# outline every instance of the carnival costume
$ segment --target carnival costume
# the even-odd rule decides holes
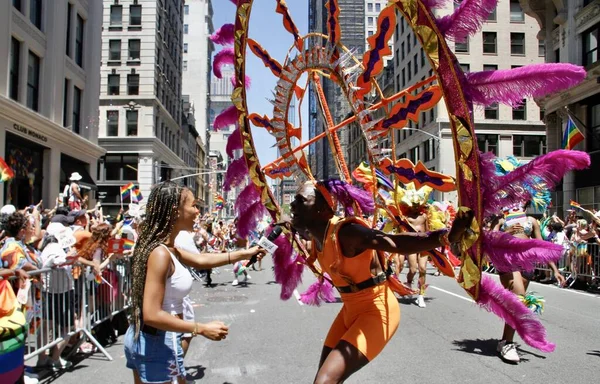
[[[233,123],[239,127],[229,138],[226,151],[232,158],[240,149],[243,155],[235,159],[228,169],[225,181],[226,189],[246,185],[236,201],[239,235],[245,237],[266,212],[277,222],[281,212],[265,178],[291,176],[300,181],[314,179],[310,164],[302,149],[322,138],[328,139],[339,175],[347,184],[352,182],[337,132],[352,122],[359,124],[367,145],[367,160],[373,172],[378,169],[399,182],[443,188],[448,177],[428,170],[421,164],[411,165],[396,157],[395,144],[396,130],[405,127],[409,120],[417,122],[421,113],[431,108],[444,97],[452,135],[456,167],[455,187],[458,192],[457,209],[473,211],[475,219],[458,246],[461,268],[457,281],[478,304],[501,317],[516,330],[526,343],[543,351],[554,351],[554,344],[547,341],[544,327],[515,296],[481,273],[484,252],[496,266],[503,264],[525,268],[560,257],[562,248],[534,240],[521,240],[500,232],[486,232],[480,228],[485,218],[497,213],[501,207],[531,200],[531,194],[522,184],[536,180],[551,189],[567,171],[589,167],[589,155],[575,151],[557,151],[536,159],[504,176],[496,175],[492,156],[478,152],[473,120],[473,104],[490,105],[497,103],[516,106],[526,97],[539,97],[567,89],[581,82],[587,74],[583,68],[569,64],[540,64],[505,70],[464,73],[446,41],[463,42],[480,29],[490,13],[496,9],[497,0],[463,0],[450,15],[436,18],[432,11],[446,3],[440,0],[396,0],[382,10],[377,21],[377,32],[367,39],[369,47],[360,60],[343,45],[341,28],[338,21],[341,11],[336,0],[328,0],[323,11],[328,34],[312,33],[302,36],[294,23],[284,0],[275,0],[275,11],[282,16],[283,26],[294,41],[284,62],[280,62],[248,35],[251,24],[252,0],[238,0],[234,24],[225,25],[212,36],[213,42],[234,47],[226,47],[215,56],[213,72],[221,78],[221,67],[227,63],[235,64],[235,86],[232,96],[233,105],[215,119],[215,130]],[[392,53],[387,44],[394,32],[397,14],[403,17],[421,44],[433,72],[432,76],[391,96],[384,95],[376,80],[384,67],[384,57]],[[278,78],[273,100],[274,109],[271,117],[253,114],[248,110],[245,67],[250,50]],[[321,274],[296,238],[287,233],[277,239],[279,249],[274,256],[276,281],[282,284],[282,298],[288,298],[299,282],[304,264]],[[312,92],[325,124],[324,132],[302,142],[302,129],[288,122],[289,107],[293,96],[302,101],[307,89]],[[346,97],[351,117],[335,125],[320,81],[325,78],[336,83]],[[261,168],[254,145],[251,124],[272,134],[282,158]],[[383,155],[382,144],[392,143],[391,158]],[[379,101],[368,103],[365,97],[374,94]],[[376,194],[372,197],[379,208],[385,208]],[[305,87],[298,81],[305,78],[309,86]]]

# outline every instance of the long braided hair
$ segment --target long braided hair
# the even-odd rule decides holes
[[[132,299],[133,319],[135,330],[135,337],[137,340],[141,328],[143,308],[142,309],[144,291],[147,269],[147,262],[152,251],[161,244],[167,242],[177,219],[181,196],[184,188],[173,182],[167,181],[155,185],[150,194],[146,207],[146,215],[144,220],[140,226],[140,233],[132,256],[133,262],[132,268],[133,276],[132,291],[131,295]]]

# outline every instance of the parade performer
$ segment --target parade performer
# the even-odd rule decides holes
[[[183,299],[191,290],[193,278],[183,264],[200,269],[212,268],[261,255],[265,252],[257,247],[239,251],[213,254],[195,254],[174,248],[175,240],[180,231],[193,228],[194,222],[199,213],[195,203],[194,195],[190,190],[173,182],[161,182],[152,189],[146,207],[146,214],[132,258],[133,262],[132,305],[132,322],[126,333],[124,344],[127,367],[134,370],[134,383],[162,383],[175,381],[185,384],[185,373],[181,340],[182,333],[190,333],[194,336],[201,335],[211,340],[219,341],[225,339],[228,333],[228,328],[222,321],[214,321],[204,324],[183,320]]]
[[[213,64],[213,73],[220,78],[223,64],[235,64],[235,85],[232,95],[232,106],[215,118],[214,130],[237,123],[237,128],[228,139],[227,152],[234,159],[228,168],[223,188],[243,187],[235,202],[238,234],[246,237],[267,211],[277,223],[282,213],[266,179],[293,176],[297,181],[314,180],[311,161],[302,150],[322,139],[327,139],[332,153],[331,159],[341,180],[352,183],[338,131],[353,123],[359,126],[366,143],[366,160],[374,175],[377,169],[402,184],[413,182],[416,187],[456,188],[459,217],[471,212],[475,217],[455,248],[461,266],[457,282],[479,305],[501,317],[516,330],[526,343],[543,351],[551,352],[555,346],[547,340],[544,327],[515,296],[481,273],[485,253],[495,265],[506,263],[514,267],[527,269],[530,264],[555,260],[561,256],[562,248],[550,243],[541,246],[536,239],[512,239],[512,235],[484,230],[483,225],[486,218],[498,212],[503,206],[526,202],[533,196],[521,186],[534,176],[548,188],[553,188],[567,171],[589,167],[589,155],[575,151],[555,151],[543,159],[505,176],[495,175],[495,165],[478,151],[473,118],[474,104],[488,106],[499,102],[513,107],[522,103],[524,97],[540,97],[570,88],[585,79],[586,69],[569,64],[538,64],[505,70],[464,73],[447,41],[464,41],[479,31],[489,14],[496,9],[497,0],[464,0],[450,14],[437,19],[432,11],[445,3],[440,0],[395,0],[382,10],[377,20],[377,32],[367,39],[368,47],[360,59],[343,44],[339,17],[343,11],[336,0],[328,0],[323,11],[327,32],[301,35],[284,0],[276,0],[275,11],[282,16],[283,28],[290,33],[293,43],[284,61],[279,61],[257,42],[249,37],[253,0],[236,0],[235,24],[222,26],[211,38],[214,43],[234,46],[218,51]],[[397,158],[396,144],[398,131],[411,121],[417,123],[422,114],[442,100],[445,104],[452,136],[456,168],[454,179],[427,169],[422,163],[412,164]],[[387,43],[392,37],[397,24],[396,15],[402,16],[422,46],[433,75],[393,95],[384,94],[376,80],[384,68],[384,57],[392,53]],[[286,231],[275,241],[280,246],[274,254],[276,283],[282,283],[281,298],[288,299],[301,279],[302,265],[307,265],[325,282],[325,274],[312,264],[302,243]],[[249,110],[246,71],[249,52],[255,55],[277,79],[272,101],[273,116],[259,115]],[[297,127],[287,119],[293,97],[302,101],[309,91],[314,97],[311,108],[316,116],[321,118],[322,133],[315,132],[310,140],[302,141],[302,126]],[[251,124],[257,129],[264,129],[274,137],[281,158],[261,167],[255,147]],[[346,98],[351,112],[345,120],[336,124],[321,81],[333,82]],[[386,207],[375,191],[372,198],[379,209]],[[433,262],[448,264],[444,258],[437,259],[433,250]],[[378,224],[377,211],[370,226]],[[404,231],[415,232],[409,224]],[[355,214],[363,214],[356,206]]]

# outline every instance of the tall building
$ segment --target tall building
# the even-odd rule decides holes
[[[341,43],[354,52],[355,56],[361,59],[365,49],[365,0],[338,0],[340,10],[339,22],[341,29]],[[311,168],[316,178],[330,178],[338,174],[331,152],[328,140],[321,140],[309,147],[309,159]],[[344,120],[351,110],[346,98],[339,86],[325,78],[321,79],[323,89],[334,123],[338,123]],[[325,131],[325,126],[320,107],[319,101],[312,82],[309,89],[309,139]],[[309,7],[309,32],[317,32],[327,34],[327,14],[325,4],[327,0],[310,0]],[[343,129],[337,132],[342,148],[348,148],[349,138],[349,133],[347,129]]]
[[[367,38],[376,34],[377,30],[377,19],[381,11],[387,6],[388,2],[380,0],[365,0],[365,35]],[[389,43],[389,47],[392,53],[391,55],[384,57],[384,66],[387,66],[388,62],[392,60],[394,54],[393,43],[394,39],[392,35]],[[366,40],[365,41],[365,50],[370,49]]]
[[[97,144],[100,47],[101,42],[102,2],[78,0],[55,0],[51,2],[38,0],[3,1],[3,12],[0,16],[0,28],[3,39],[0,43],[0,70],[5,75],[0,77],[0,155],[15,172],[15,179],[0,186],[0,203],[11,203],[20,208],[44,200],[46,206],[51,206],[67,182],[72,172],[79,172],[83,177],[81,186],[87,190],[96,188],[94,181],[97,173],[97,159],[105,153]],[[95,200],[92,192],[90,199]]]
[[[195,169],[189,166],[188,158],[196,152],[188,147],[182,128],[182,63],[183,41],[183,0],[104,0],[101,71],[99,144],[107,150],[107,154],[99,161],[98,186],[104,197],[103,202],[109,211],[118,209],[121,203],[119,187],[130,182],[138,185],[144,196],[148,195],[154,183],[193,173]],[[187,185],[191,179],[185,177],[182,182]]]
[[[541,42],[546,41],[546,62],[567,62],[584,66],[587,71],[587,77],[581,84],[567,91],[538,100],[545,112],[546,131],[548,142],[548,151],[562,148],[561,143],[569,113],[585,137],[585,141],[574,149],[588,151],[591,157],[591,167],[587,170],[572,172],[566,175],[553,200],[554,208],[562,215],[564,210],[569,209],[569,200],[577,200],[584,208],[600,210],[600,85],[600,66],[598,44],[600,32],[600,0],[571,0],[567,2],[537,1],[522,0],[521,4],[528,14],[538,21],[541,30],[538,36]]]
[[[508,69],[529,64],[535,64],[544,62],[544,46],[537,38],[539,27],[534,19],[525,15],[518,0],[500,0],[496,9],[484,24],[481,31],[464,43],[451,45],[464,72],[503,69]],[[526,161],[546,152],[546,137],[544,124],[540,119],[540,109],[534,100],[526,99],[522,106],[514,109],[504,105],[496,105],[484,108],[475,106],[474,111],[475,125],[479,149],[483,152],[490,151],[501,158],[511,155]],[[415,163],[420,160],[430,169],[455,176],[454,152],[451,132],[444,103],[440,102],[434,109],[422,113],[417,124],[410,122],[405,129],[396,131],[395,136],[397,157],[410,159]],[[403,18],[399,18],[396,30],[395,50],[399,53],[394,57],[395,91],[400,91],[432,75],[432,71],[417,38]],[[445,9],[436,10],[438,16],[451,13],[458,3],[449,2]],[[456,193],[436,193],[438,199],[456,201]]]

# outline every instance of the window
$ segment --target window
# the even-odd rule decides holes
[[[587,140],[588,144],[591,148],[588,149],[592,150],[596,150],[600,149],[600,105],[597,101],[596,104],[588,104],[588,116],[589,126],[588,128],[592,135],[591,140]]]
[[[30,19],[31,23],[35,25],[38,29],[42,30],[42,0],[30,0],[30,7],[29,11],[30,15]]]
[[[141,27],[142,23],[142,6],[140,5],[130,5],[130,15],[129,26],[137,27]]]
[[[422,48],[420,52],[421,62],[421,66],[424,67],[426,63],[425,58],[424,50]]]
[[[116,74],[111,74],[109,75],[108,76],[108,87],[107,91],[108,95],[119,95],[120,93],[120,75]]]
[[[483,32],[483,53],[486,54],[496,54],[497,36],[498,35],[494,32]]]
[[[410,149],[410,160],[415,164],[420,160],[419,153],[419,146],[417,146]]]
[[[435,142],[433,138],[429,138],[423,145],[424,149],[424,161],[427,162],[431,160],[435,159]]]
[[[376,3],[375,6],[375,10],[376,12],[380,12],[381,10],[381,5],[380,3]]]
[[[184,24],[184,29],[183,27],[184,34],[188,34],[189,30],[189,28],[188,24]]]
[[[72,125],[72,131],[75,133],[80,134],[81,126],[81,102],[82,92],[76,85],[73,89],[73,102]]]
[[[498,65],[484,64],[483,67],[483,71],[493,71],[498,70]]]
[[[14,100],[18,101],[19,97],[19,85],[20,63],[21,46],[21,42],[13,37],[11,39],[10,68],[9,91],[9,97]]]
[[[546,55],[546,51],[545,40],[539,40],[538,43],[538,56],[541,57],[545,57]]]
[[[560,49],[556,49],[554,52],[554,62],[560,62]]]
[[[495,120],[499,119],[499,108],[498,103],[495,103],[485,107],[484,114],[485,119],[488,119]]]
[[[512,33],[510,34],[511,38],[511,55],[525,55],[525,34],[523,33]]]
[[[137,74],[127,74],[127,79],[128,95],[138,95],[139,93],[139,75]]]
[[[107,124],[106,135],[109,136],[118,136],[119,111],[111,110],[113,111],[107,111]]]
[[[405,58],[405,44],[403,41],[401,44],[401,60],[404,60]]]
[[[188,69],[188,63],[187,61],[183,61],[183,71],[187,71]]]
[[[188,43],[184,43],[183,50],[184,53],[188,53]]]
[[[121,40],[109,40],[109,61],[120,61],[121,59]]]
[[[519,23],[524,22],[525,18],[524,12],[523,11],[519,2],[519,0],[511,0],[510,3],[510,19],[511,23]]]
[[[513,135],[513,155],[519,157],[533,157],[545,154],[546,152],[546,137],[542,135]]]
[[[367,6],[367,11],[369,12],[373,12],[373,3],[368,3]]]
[[[469,51],[469,41],[468,39],[464,42],[456,42],[455,45],[455,52],[458,53],[468,53]]]
[[[127,132],[127,136],[137,136],[138,130],[138,111],[136,110],[128,110],[127,112],[126,110]]]
[[[71,3],[67,3],[67,19],[66,40],[66,55],[70,57],[71,57],[71,33],[72,15],[71,17],[72,11],[72,7]]]
[[[373,26],[374,24],[374,19],[373,17],[369,17],[367,18],[368,22],[368,26]]]
[[[478,147],[480,151],[485,153],[490,152],[497,156],[498,140],[498,135],[482,134],[477,134],[477,141]]]
[[[29,51],[28,70],[27,93],[27,107],[28,107],[35,111],[39,111],[39,92],[40,70],[40,58],[31,51]]]
[[[184,5],[184,13],[185,15],[189,15],[189,5]]]
[[[105,169],[105,180],[109,181],[114,180],[120,180],[137,181],[138,173],[137,174],[138,164],[138,159],[137,155],[118,155],[112,154],[110,155],[106,155],[104,159]]]
[[[63,98],[63,127],[66,127],[65,128],[69,126],[69,117],[68,113],[69,107],[69,100],[70,81],[67,79],[65,79],[63,93],[64,91]]]
[[[599,23],[592,28],[582,34],[583,50],[583,62],[584,66],[592,64],[598,61],[598,40],[600,27]]]
[[[519,106],[515,108],[513,108],[512,115],[513,120],[526,120],[526,100],[523,100],[523,103]]]
[[[401,85],[401,86],[403,89],[406,83],[406,75],[404,67],[402,70]]]
[[[462,71],[466,73],[470,72],[470,65],[468,64],[459,64],[461,69],[462,69]]]
[[[14,7],[21,12],[22,12],[22,1],[20,0],[12,0],[13,7]]]
[[[488,21],[496,21],[496,6],[493,11],[488,15],[487,20]]]
[[[409,55],[411,48],[410,35],[408,35],[407,38],[406,42],[407,44],[407,55]]]
[[[76,30],[75,53],[75,61],[79,66],[83,68],[83,50],[84,28],[84,22],[83,18],[79,15],[77,15]]]
[[[122,25],[122,6],[120,5],[111,5],[110,10],[110,26],[113,27],[121,27]]]
[[[369,29],[368,34],[369,37],[374,35],[374,31],[370,30]]]
[[[129,52],[128,57],[129,55],[128,60],[140,60],[141,40],[139,39],[130,39],[128,42],[128,48]]]
[[[417,73],[419,68],[418,67],[418,55],[416,54],[415,53],[413,63],[415,76]]]

